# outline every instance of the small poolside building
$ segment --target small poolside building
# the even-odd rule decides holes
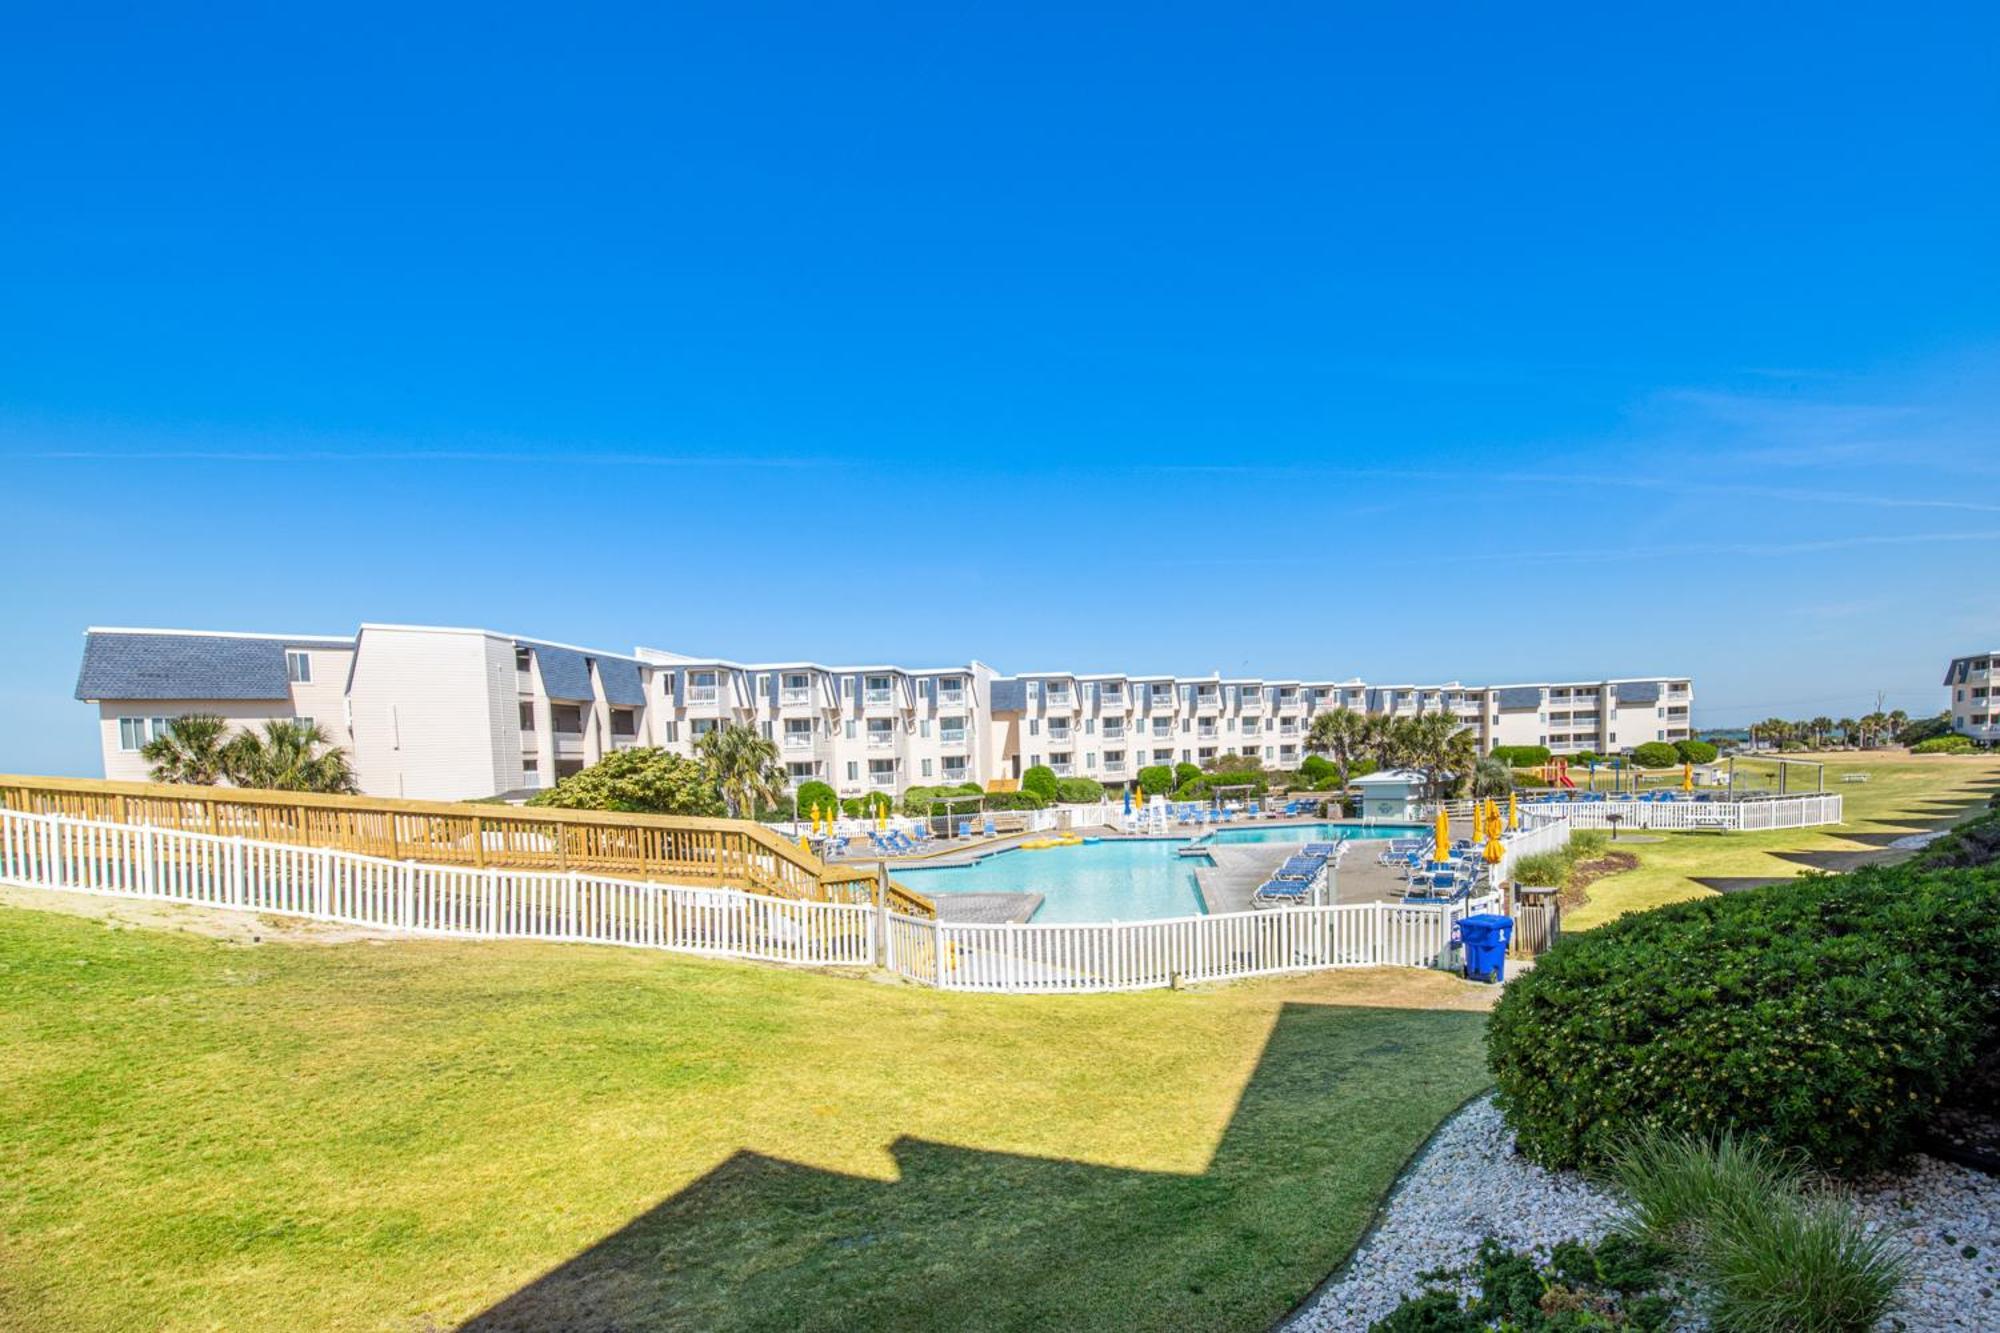
[[[1370,774],[1353,781],[1350,785],[1358,791],[1360,800],[1360,813],[1363,818],[1397,821],[1413,818],[1426,786],[1426,776],[1421,772],[1405,769],[1393,769]]]

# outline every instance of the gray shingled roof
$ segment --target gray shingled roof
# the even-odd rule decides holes
[[[287,699],[290,694],[283,639],[247,638],[228,636],[91,632],[86,635],[85,650],[74,697],[84,700],[192,699],[239,700]]]
[[[1657,704],[1662,694],[1662,684],[1656,681],[1648,682],[1625,681],[1614,684],[1614,698],[1618,705],[1634,705]]]
[[[1541,687],[1505,687],[1496,691],[1496,705],[1502,711],[1530,711],[1538,709],[1542,701],[1542,692]]]
[[[619,706],[641,706],[645,704],[645,692],[639,666],[636,662],[620,658],[598,657],[597,664],[600,683],[607,703]]]

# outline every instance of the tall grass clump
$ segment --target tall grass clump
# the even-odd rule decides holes
[[[1679,1253],[1691,1254],[1713,1219],[1753,1214],[1768,1206],[1771,1200],[1798,1192],[1802,1176],[1787,1159],[1758,1142],[1726,1132],[1711,1141],[1687,1134],[1655,1134],[1642,1137],[1614,1157],[1608,1176],[1628,1204],[1622,1229]]]
[[[1607,834],[1598,830],[1574,832],[1569,841],[1557,849],[1522,858],[1514,865],[1513,878],[1517,883],[1541,887],[1567,888],[1578,865],[1600,855],[1608,846]]]
[[[1837,1194],[1812,1193],[1810,1178],[1791,1159],[1754,1140],[1726,1134],[1709,1141],[1691,1135],[1651,1134],[1640,1137],[1617,1155],[1607,1175],[1626,1200],[1621,1231],[1672,1254],[1697,1283],[1712,1325],[1725,1333],[1855,1333],[1873,1328],[1890,1310],[1908,1271],[1907,1252],[1897,1243],[1869,1232],[1849,1204]]]
[[[1715,1328],[1739,1333],[1866,1333],[1887,1315],[1908,1272],[1908,1253],[1889,1239],[1869,1232],[1851,1208],[1839,1198],[1777,1195],[1759,1210],[1730,1213],[1710,1224],[1702,1241],[1697,1265],[1708,1293],[1709,1311]]]

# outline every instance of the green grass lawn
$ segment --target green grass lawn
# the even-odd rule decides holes
[[[1805,857],[1835,868],[1851,854],[1870,852],[1889,836],[1949,825],[1981,806],[2000,785],[2000,756],[1912,756],[1899,752],[1891,754],[1827,754],[1826,789],[1844,796],[1845,824],[1841,827],[1727,835],[1704,833],[1658,834],[1658,843],[1617,843],[1639,859],[1637,868],[1593,882],[1586,905],[1565,917],[1566,928],[1585,929],[1625,913],[1712,893],[1698,878],[1746,879],[1793,876],[1814,868]],[[1868,782],[1843,782],[1842,774],[1865,771]]]
[[[1277,980],[1200,992],[1098,997],[949,996],[873,980],[597,948],[516,944],[232,942],[0,906],[0,1327],[56,1329],[807,1328],[1246,1328],[1280,1315],[1344,1258],[1404,1160],[1445,1114],[1488,1082],[1481,1055],[1485,991],[1436,974],[1384,971]]]

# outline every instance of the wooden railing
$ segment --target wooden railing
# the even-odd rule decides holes
[[[435,802],[224,788],[0,775],[0,807],[18,811],[332,849],[391,859],[460,866],[618,875],[697,887],[714,886],[807,901],[871,902],[878,884],[872,869],[832,866],[761,824],[743,820],[529,808],[495,804]],[[923,916],[935,915],[931,901],[890,882],[888,902],[892,910]]]

